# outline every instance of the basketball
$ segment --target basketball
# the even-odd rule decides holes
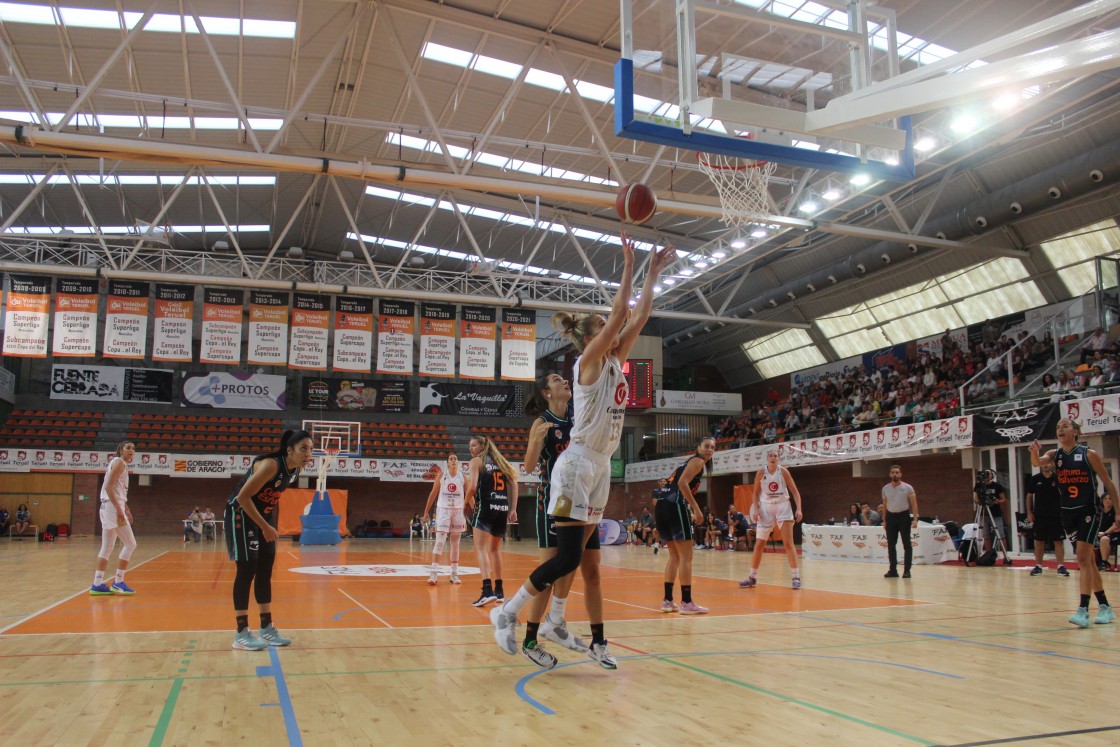
[[[616,210],[621,220],[626,223],[640,225],[652,218],[657,208],[657,198],[652,189],[643,183],[635,183],[626,186],[619,190],[615,203]]]

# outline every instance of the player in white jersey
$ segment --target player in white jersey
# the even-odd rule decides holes
[[[436,536],[428,585],[437,584],[439,566],[445,543],[450,535],[451,584],[461,584],[459,577],[460,537],[467,527],[464,512],[466,480],[465,476],[459,469],[459,460],[456,454],[450,453],[446,461],[446,471],[440,470],[428,498],[423,515],[423,522],[428,523],[433,502],[436,502]]]
[[[504,652],[513,656],[518,650],[516,631],[518,613],[530,600],[579,567],[587,543],[597,543],[597,529],[609,496],[610,458],[620,442],[628,391],[621,366],[649,317],[658,275],[677,255],[671,245],[654,251],[649,259],[643,291],[630,314],[635,246],[626,234],[622,234],[623,273],[608,317],[593,315],[578,317],[562,312],[553,315],[553,322],[581,353],[573,369],[574,412],[570,446],[560,454],[553,469],[547,513],[555,519],[557,554],[537,567],[516,594],[490,612],[497,642]],[[588,654],[606,669],[617,669],[617,663],[609,652],[604,633],[601,592],[599,585],[587,588],[586,602],[593,640]],[[543,667],[555,666],[556,658],[546,653],[534,662]]]
[[[772,449],[767,454],[767,466],[758,471],[755,480],[755,492],[748,514],[752,522],[756,522],[756,543],[752,558],[752,565],[749,577],[740,583],[741,588],[753,588],[757,582],[757,573],[768,538],[776,525],[780,533],[792,574],[792,588],[801,589],[801,582],[797,556],[793,538],[794,523],[802,520],[802,499],[789,470],[780,464],[778,450]],[[790,506],[791,495],[796,503],[796,511]]]
[[[125,441],[118,445],[107,467],[100,497],[100,517],[102,525],[102,543],[97,559],[94,580],[89,593],[94,596],[117,594],[129,595],[135,593],[125,582],[124,578],[132,554],[136,547],[136,540],[131,526],[133,519],[127,505],[128,479],[128,466],[133,460],[135,453],[134,443]],[[122,545],[119,555],[115,578],[111,584],[106,584],[104,578],[110,556],[119,537]]]

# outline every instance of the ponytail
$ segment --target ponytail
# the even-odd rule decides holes
[[[577,351],[582,353],[586,344],[585,337],[591,333],[591,322],[595,315],[591,314],[583,315],[575,315],[565,312],[555,312],[551,318],[552,326],[556,329],[574,345]]]
[[[476,441],[483,445],[485,454],[498,466],[499,470],[511,481],[517,481],[519,477],[519,473],[501,453],[494,444],[488,437],[477,434],[471,436],[471,439]]]

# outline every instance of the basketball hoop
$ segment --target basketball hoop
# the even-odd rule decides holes
[[[775,169],[775,162],[759,161],[697,151],[699,169],[709,177],[717,189],[723,211],[723,221],[730,226],[739,227],[764,219],[771,213],[768,198],[768,182]]]
[[[336,447],[326,447],[324,455],[320,455],[318,475],[315,490],[317,494],[321,495],[326,492],[326,481],[329,463],[333,462],[334,458],[338,455],[340,449]]]

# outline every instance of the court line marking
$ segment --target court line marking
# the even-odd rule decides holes
[[[182,677],[173,679],[171,688],[162,710],[155,729],[149,742],[149,747],[158,747],[163,744],[170,722],[171,717],[180,694],[184,680]]]
[[[86,587],[81,590],[50,605],[26,616],[22,619],[3,628],[0,628],[0,635],[4,634],[9,630],[20,625],[61,605],[84,594],[88,594],[90,588]],[[167,554],[168,550],[141,562],[135,566],[131,566],[126,570],[130,572],[138,568]]]
[[[269,646],[270,666],[257,666],[257,677],[272,677],[276,686],[281,709],[290,747],[303,747],[302,737],[296,719],[289,691],[286,682],[276,647]]]
[[[982,747],[986,745],[1008,744],[1009,743],[1066,736],[1070,736],[1120,730],[1120,725],[1099,727],[1048,733],[1039,733],[1007,738],[944,745],[940,747]]]
[[[337,589],[345,596],[374,618],[384,625],[387,629],[394,629],[394,626],[391,625],[348,593],[342,588]]]

